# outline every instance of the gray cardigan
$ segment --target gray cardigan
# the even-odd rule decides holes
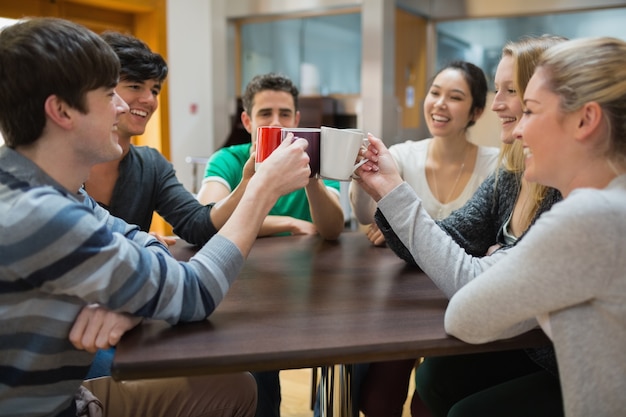
[[[436,223],[451,236],[458,245],[465,249],[467,253],[473,256],[484,256],[487,251],[493,244],[498,243],[506,247],[503,237],[503,226],[513,210],[520,188],[520,175],[509,172],[505,170],[500,170],[496,184],[496,177],[493,173],[480,186],[470,200],[466,202],[464,206],[454,211],[446,218]],[[397,236],[381,212],[377,209],[375,216],[376,222],[385,237],[387,245],[404,260],[415,265],[415,260]],[[542,213],[550,209],[552,205],[562,199],[560,192],[554,189],[549,189],[538,210],[532,222],[533,224]]]
[[[470,343],[483,343],[512,336],[523,331],[523,324],[539,321],[543,329],[553,341],[556,352],[566,417],[623,416],[626,408],[626,247],[623,240],[626,233],[626,173],[610,181],[604,189],[584,188],[575,189],[561,202],[556,204],[540,218],[516,246],[505,251],[506,255],[484,273],[459,290],[451,299],[445,317],[446,331]],[[395,207],[399,201],[389,201]]]
[[[470,200],[462,207],[452,213],[447,218],[436,222],[450,237],[470,255],[480,257],[484,256],[488,249],[495,243],[501,244],[503,249],[509,246],[505,244],[503,237],[503,226],[512,213],[520,188],[520,175],[501,169],[498,174],[497,183],[495,174],[490,175],[481,185]],[[385,237],[387,245],[404,260],[411,264],[416,265],[415,259],[390,226],[387,220],[378,208],[375,214],[376,222]],[[530,358],[554,375],[558,375],[555,353],[553,347],[527,349],[526,352]],[[540,215],[551,208],[554,204],[562,199],[560,192],[554,189],[549,189],[540,206],[531,225],[538,219]]]

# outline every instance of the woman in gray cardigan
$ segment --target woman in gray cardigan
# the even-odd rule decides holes
[[[514,140],[513,130],[522,114],[522,95],[541,53],[550,46],[566,40],[557,36],[527,37],[504,46],[500,63],[497,69],[495,82],[497,91],[491,108],[502,121],[500,168],[485,181],[465,205],[437,223],[469,255],[482,257],[500,247],[510,247],[515,245],[537,218],[562,197],[557,190],[528,182],[523,179],[524,157],[521,144]],[[453,403],[478,391],[485,395],[492,389],[489,403],[506,402],[517,410],[525,410],[532,415],[541,415],[540,409],[548,415],[558,415],[561,402],[554,351],[552,347],[538,349],[513,351],[500,354],[469,355],[441,358],[428,358],[418,367],[416,388],[428,396],[432,386],[445,387],[450,394],[436,393],[447,402]],[[408,388],[410,375],[416,360],[402,360],[371,364],[363,384],[360,400],[361,409],[368,417],[401,416]],[[408,263],[415,264],[415,260],[391,228],[381,212],[377,210],[374,218],[389,247]],[[411,409],[414,417],[428,415],[417,392],[412,396]],[[523,398],[519,392],[537,390],[536,401],[527,408],[517,403]],[[481,372],[479,385],[475,369],[490,370]]]
[[[626,42],[613,38],[577,39],[551,47],[542,57],[524,95],[525,114],[513,133],[523,146],[526,159],[525,179],[554,187],[566,198],[542,216],[524,238],[514,247],[480,258],[469,256],[457,245],[451,244],[445,233],[424,213],[418,196],[400,178],[382,141],[370,136],[370,149],[363,155],[372,161],[358,169],[361,184],[378,203],[378,207],[415,259],[451,299],[444,323],[448,332],[470,343],[481,343],[515,336],[539,325],[555,344],[566,416],[618,416],[625,410],[626,368],[626,283],[625,274],[626,246],[618,244],[626,233],[626,218],[623,212],[626,205],[626,81],[621,74],[626,62]],[[438,415],[478,415],[476,406],[489,407],[485,402],[475,401],[470,404],[460,401],[450,410],[430,409]]]

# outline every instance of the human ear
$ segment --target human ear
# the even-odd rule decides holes
[[[578,112],[576,132],[575,134],[578,140],[585,140],[597,132],[600,127],[603,120],[603,108],[596,102],[589,102],[584,104],[582,108]]]
[[[471,120],[472,121],[475,123],[477,122],[483,113],[484,112],[484,108],[481,109],[477,108],[475,110],[474,108],[473,114]]]
[[[249,116],[246,111],[243,111],[241,114],[241,120],[242,122],[244,127],[248,133],[251,133],[251,124],[252,126],[251,120]]]
[[[63,100],[56,95],[49,95],[44,102],[44,109],[47,119],[51,120],[54,123],[65,129],[69,129],[72,125],[71,107]]]

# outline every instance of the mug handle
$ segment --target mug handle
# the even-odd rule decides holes
[[[368,158],[363,158],[356,164],[354,166],[352,170],[352,173],[351,178],[356,179],[360,178],[355,172],[358,168],[370,160],[366,159]]]

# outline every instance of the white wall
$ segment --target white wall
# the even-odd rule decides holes
[[[192,191],[192,166],[184,161],[186,156],[209,156],[213,151],[213,130],[215,119],[212,82],[212,39],[210,27],[210,4],[205,0],[167,0],[168,63],[170,71],[168,76],[170,116],[171,158],[179,179],[188,189]]]

